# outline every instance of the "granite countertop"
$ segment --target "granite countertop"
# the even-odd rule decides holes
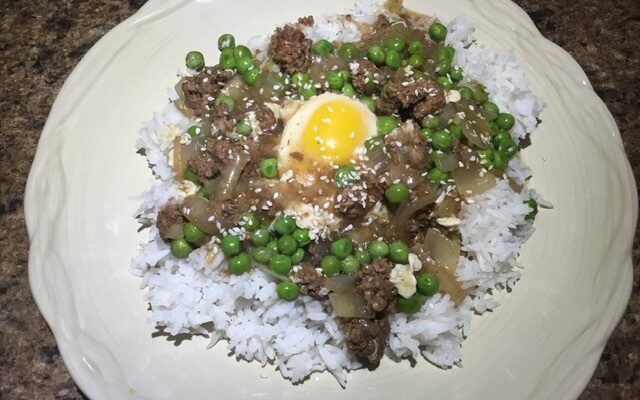
[[[135,12],[145,2],[141,0],[38,1],[34,0],[13,1],[0,1],[0,149],[0,399],[79,399],[83,397],[67,373],[51,333],[31,297],[27,275],[28,240],[23,211],[24,187],[40,134],[51,106],[62,84],[78,61],[97,40],[120,22]],[[545,36],[569,51],[585,70],[599,96],[603,99],[617,121],[636,179],[640,171],[640,2],[636,0],[579,0],[567,1],[545,0],[516,0],[528,13]],[[633,249],[634,277],[633,294],[625,315],[610,339],[595,373],[580,399],[617,399],[628,400],[640,398],[640,290],[637,283],[640,272],[640,250],[637,234]]]

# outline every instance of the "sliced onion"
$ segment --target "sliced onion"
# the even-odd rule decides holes
[[[382,139],[376,139],[376,145],[373,145],[368,148],[366,154],[368,159],[367,164],[369,167],[374,168],[378,165],[381,164],[380,170],[386,170],[386,164],[388,161],[388,157],[386,153],[385,153],[383,141]]]
[[[197,154],[199,145],[196,141],[192,141],[187,144],[181,143],[181,139],[179,135],[174,141],[173,156],[173,167],[177,177],[180,179],[182,178],[185,170],[187,169],[189,160],[190,160]]]
[[[436,157],[434,162],[437,167],[443,171],[448,172],[455,170],[459,167],[458,163],[458,159],[454,153],[444,153]]]
[[[175,85],[175,89],[179,97],[178,99],[174,101],[174,106],[184,115],[189,118],[191,118],[195,115],[192,109],[186,106],[185,101],[185,97],[184,93],[182,89],[182,85],[183,81],[181,80]]]
[[[457,216],[460,210],[461,202],[459,201],[455,201],[454,197],[448,195],[443,198],[441,202],[436,205],[434,211],[437,217],[440,218],[453,217]]]
[[[221,214],[216,212],[215,211],[208,200],[199,196],[193,195],[185,198],[182,209],[183,215],[191,222],[208,234],[213,235],[217,235],[219,232],[216,222],[223,224],[223,221],[217,216]]]
[[[424,194],[401,206],[397,210],[394,216],[393,222],[397,230],[398,238],[405,241],[409,241],[409,235],[408,230],[410,225],[409,221],[414,214],[418,211],[433,203],[438,197],[438,190],[434,183],[432,190],[425,190]]]
[[[444,129],[449,126],[450,122],[454,121],[457,111],[455,105],[452,103],[450,103],[445,106],[443,110],[438,116],[438,129]]]
[[[471,162],[467,164],[466,168],[459,168],[451,172],[451,177],[455,180],[458,193],[462,196],[467,197],[478,195],[483,193],[493,188],[496,184],[496,177],[476,163]]]
[[[357,293],[356,286],[357,278],[352,275],[345,275],[341,274],[333,277],[327,278],[325,281],[325,286],[330,292],[339,293]]]
[[[459,242],[450,239],[435,228],[429,228],[426,234],[422,246],[425,255],[444,267],[449,270],[455,271],[460,256],[461,250]]]
[[[462,120],[460,125],[462,133],[468,140],[472,144],[482,149],[488,148],[489,146],[491,135],[491,130],[489,124],[484,120],[477,118],[469,117]]]
[[[254,261],[253,264],[255,267],[259,269],[266,274],[280,281],[284,281],[290,279],[287,277],[276,273],[267,266],[261,264]]]
[[[184,224],[180,223],[176,224],[174,224],[170,226],[166,235],[167,238],[174,240],[183,238],[184,234]]]
[[[219,203],[220,203],[231,198],[238,181],[242,172],[249,161],[249,155],[242,152],[241,151],[231,163],[226,165],[216,183],[216,189],[212,199]]]
[[[329,296],[330,303],[337,317],[350,318],[373,318],[374,314],[368,307],[367,303],[363,296],[359,293],[330,293]]]

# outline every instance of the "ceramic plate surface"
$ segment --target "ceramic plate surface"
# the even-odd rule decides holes
[[[497,296],[502,304],[496,311],[474,319],[471,334],[463,348],[463,367],[442,371],[422,359],[414,366],[384,359],[378,371],[354,371],[345,390],[327,373],[315,374],[303,384],[291,385],[271,365],[265,368],[229,357],[224,343],[206,351],[207,339],[198,336],[177,345],[163,337],[154,336],[139,279],[127,273],[130,261],[144,236],[133,217],[137,204],[132,197],[144,191],[152,177],[144,159],[134,149],[138,128],[167,102],[166,89],[176,83],[176,73],[189,49],[203,49],[208,60],[217,59],[216,39],[220,33],[233,32],[241,43],[256,34],[269,34],[275,26],[304,15],[340,11],[353,4],[343,1],[248,0],[187,2],[153,0],[99,41],[77,66],[57,98],[43,132],[28,183],[25,209],[31,242],[29,270],[33,295],[54,333],[66,366],[81,389],[92,399],[206,399],[213,398],[352,399],[395,398],[401,390],[402,398],[457,399],[575,399],[590,379],[607,339],[625,309],[632,283],[631,244],[637,216],[636,189],[616,125],[576,62],[565,52],[541,36],[525,13],[508,0],[486,1],[408,0],[407,7],[449,20],[464,13],[478,24],[476,38],[490,47],[514,48],[526,70],[533,92],[545,99],[547,106],[532,144],[523,155],[535,174],[531,184],[556,206],[552,211],[541,211],[535,225],[537,230],[524,249],[521,260],[527,269],[512,293]]]

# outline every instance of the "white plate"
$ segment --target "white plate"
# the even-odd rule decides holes
[[[271,365],[264,368],[227,356],[224,345],[205,351],[206,339],[196,337],[176,345],[162,337],[154,337],[138,280],[126,271],[142,237],[132,216],[137,205],[132,198],[147,186],[151,177],[144,159],[133,150],[139,126],[166,102],[166,88],[176,83],[175,72],[189,49],[203,49],[210,60],[217,58],[216,37],[223,32],[233,32],[241,42],[253,35],[272,32],[274,26],[304,15],[339,11],[352,4],[342,1],[160,1],[151,1],[99,41],[77,66],[59,94],[43,132],[28,183],[26,199],[26,213],[31,242],[29,268],[32,293],[56,337],[64,361],[79,387],[93,399],[170,399],[270,397],[291,399],[305,396],[327,399],[390,398],[402,390],[404,398],[456,399],[575,399],[589,380],[608,337],[626,306],[632,283],[631,243],[637,216],[636,190],[616,125],[576,62],[563,50],[543,38],[523,11],[509,1],[408,1],[408,7],[450,19],[464,12],[478,24],[477,38],[488,46],[513,48],[526,68],[533,91],[545,99],[548,106],[525,158],[534,171],[533,185],[555,204],[555,210],[540,212],[534,237],[526,244],[521,261],[528,267],[513,293],[499,296],[503,304],[496,312],[474,319],[471,337],[464,343],[463,368],[441,370],[420,359],[414,368],[407,361],[398,364],[385,360],[376,372],[358,371],[351,374],[347,389],[342,389],[329,374],[315,374],[301,386],[283,380]]]

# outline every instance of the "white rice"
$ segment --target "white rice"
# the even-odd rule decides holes
[[[143,299],[151,305],[150,321],[172,335],[183,333],[201,333],[210,337],[210,347],[223,339],[229,351],[246,360],[256,360],[263,365],[272,360],[284,377],[294,382],[301,381],[314,371],[329,370],[343,386],[347,381],[347,371],[361,366],[346,351],[343,337],[332,314],[311,298],[303,295],[293,302],[283,302],[276,297],[274,281],[258,269],[241,276],[229,276],[216,239],[192,252],[186,260],[178,260],[170,255],[170,248],[160,237],[154,223],[160,208],[170,200],[178,201],[193,192],[193,187],[176,182],[170,165],[173,139],[195,122],[184,117],[171,103],[141,127],[138,149],[144,149],[155,176],[150,189],[141,196],[142,203],[138,213],[141,223],[150,224],[148,240],[142,244],[131,268],[132,273],[142,278],[141,288],[147,289]],[[459,362],[462,356],[462,342],[469,333],[473,311],[480,313],[498,306],[486,291],[512,286],[520,276],[517,258],[521,246],[534,229],[525,217],[531,210],[522,202],[535,194],[525,190],[521,193],[515,192],[502,180],[496,187],[462,207],[460,227],[463,247],[469,258],[461,257],[457,270],[458,278],[471,294],[457,308],[449,297],[438,294],[430,298],[416,315],[397,314],[390,317],[391,329],[388,342],[388,355],[393,358],[422,357],[446,369]],[[487,49],[477,45],[466,48],[472,41],[473,24],[463,18],[458,18],[449,25],[448,44],[457,49],[455,62],[462,66],[467,77],[484,83],[500,108],[514,114],[518,121],[512,135],[519,139],[533,131],[544,103],[529,92],[525,77],[512,51]],[[351,41],[360,38],[354,24],[344,22],[334,16],[315,17],[315,26],[306,30],[310,38]],[[366,1],[358,1],[355,9],[349,11],[357,21],[372,22],[377,14],[372,4]],[[524,183],[531,173],[520,160],[513,159],[506,173],[518,183]],[[249,43],[252,47],[266,49],[266,38],[257,36]]]

